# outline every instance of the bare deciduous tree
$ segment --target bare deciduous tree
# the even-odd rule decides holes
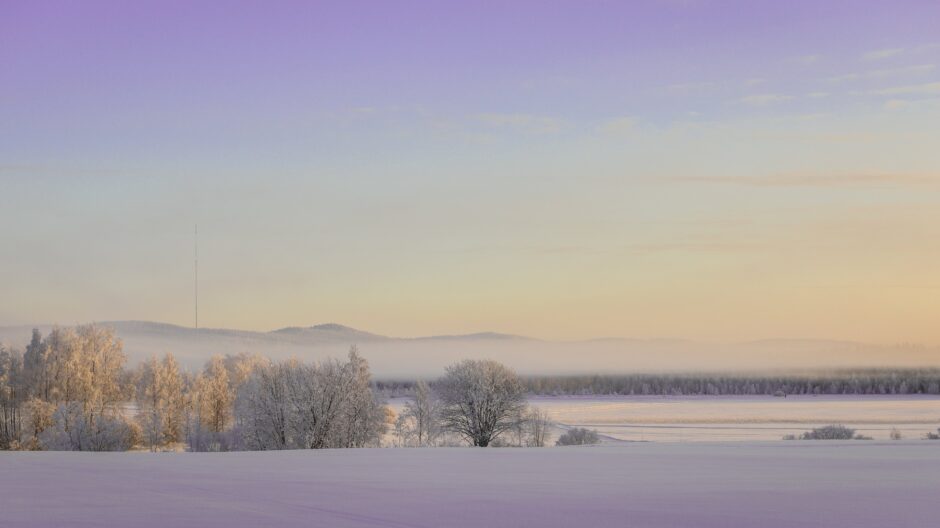
[[[547,412],[537,407],[530,407],[525,417],[527,436],[527,440],[526,444],[531,447],[545,447],[548,431],[552,426],[552,422]]]
[[[436,387],[442,402],[441,419],[443,426],[448,430],[463,437],[474,446],[486,447],[496,438],[516,424],[526,405],[521,382],[512,370],[497,362],[490,360],[466,360],[446,368],[446,373]]]
[[[413,445],[418,447],[435,446],[441,433],[440,414],[440,402],[432,392],[427,383],[423,381],[418,381],[415,387],[415,398],[406,402],[396,424],[396,429],[400,437],[400,441],[406,445]]]

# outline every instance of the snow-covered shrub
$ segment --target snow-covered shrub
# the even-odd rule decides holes
[[[940,428],[938,428],[936,433],[937,434],[928,432],[925,437],[926,439],[931,440],[940,440]]]
[[[556,446],[585,445],[601,443],[599,437],[596,431],[583,428],[572,428],[567,431],[557,439]]]
[[[855,430],[841,425],[828,425],[822,427],[816,428],[801,435],[801,439],[806,440],[834,440],[869,439],[871,438],[856,434]]]
[[[123,451],[132,448],[139,439],[139,433],[122,415],[107,413],[97,415],[85,411],[79,403],[73,402],[58,406],[52,417],[52,424],[41,433],[40,438],[41,447],[46,450],[85,451]]]
[[[893,440],[900,440],[902,439],[902,435],[900,431],[896,428],[892,428],[890,432],[890,438]]]

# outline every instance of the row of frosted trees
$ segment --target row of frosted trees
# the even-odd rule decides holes
[[[368,364],[353,346],[344,362],[332,359],[310,364],[294,360],[274,362],[258,355],[216,356],[209,360],[199,374],[183,371],[172,355],[150,359],[134,369],[126,369],[122,345],[109,328],[89,325],[75,328],[55,328],[44,337],[36,330],[24,353],[0,347],[0,449],[111,451],[138,448],[204,451],[342,448],[379,446],[392,425],[397,446],[488,445],[544,446],[550,423],[544,412],[527,407],[523,384],[513,371],[495,362],[467,360],[452,366],[431,388],[418,382],[414,397],[396,417],[373,388]]]
[[[183,371],[171,354],[148,360],[134,370],[126,369],[122,345],[109,328],[91,325],[74,328],[55,328],[44,337],[36,330],[24,353],[0,347],[0,449],[33,449],[98,451],[128,450],[133,448],[209,450],[377,446],[386,428],[385,406],[372,392],[368,365],[353,347],[346,362],[331,360],[309,365],[296,361],[275,364],[262,357],[243,355],[212,358],[198,375]],[[275,433],[267,411],[271,411],[285,425]],[[266,435],[280,437],[281,443],[272,446],[259,440]],[[273,399],[283,406],[277,409],[266,407]]]
[[[85,326],[75,329],[54,329],[44,338],[35,330],[25,353],[4,349],[0,351],[0,411],[2,418],[0,425],[0,447],[18,449],[41,449],[114,450],[130,448],[134,441],[136,428],[125,419],[121,410],[122,404],[132,397],[123,367],[125,360],[120,344],[109,330],[94,326]]]

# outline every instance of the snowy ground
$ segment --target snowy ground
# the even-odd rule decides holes
[[[683,442],[690,441],[722,441],[779,440],[786,434],[799,434],[812,428],[830,424],[843,424],[877,440],[888,439],[892,429],[899,429],[904,439],[918,439],[940,427],[940,397],[924,395],[854,396],[793,396],[778,398],[770,396],[637,397],[539,397],[530,399],[530,403],[548,411],[553,420],[561,424],[595,429],[608,439],[615,440]]]
[[[545,410],[560,427],[554,431],[553,436],[569,427],[585,427],[597,430],[605,441],[659,441],[670,442],[779,440],[788,434],[798,435],[812,428],[830,424],[843,424],[877,440],[888,440],[892,429],[899,429],[904,439],[919,439],[940,428],[940,395],[825,396],[776,397],[768,396],[583,396],[531,397],[529,403]],[[389,404],[396,412],[400,411],[406,399],[390,399]]]
[[[184,453],[122,453],[0,452],[0,526],[7,528],[40,527],[330,527],[550,527],[595,526],[676,527],[919,527],[935,525],[940,517],[940,442],[800,442],[738,443],[645,443],[545,449],[381,449],[204,454]]]

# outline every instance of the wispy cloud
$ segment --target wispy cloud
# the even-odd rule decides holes
[[[791,96],[780,94],[758,94],[744,97],[740,100],[744,104],[752,106],[766,106],[783,102],[794,98]]]
[[[884,108],[888,110],[895,110],[902,109],[907,107],[911,104],[909,101],[901,99],[890,99],[884,103]]]
[[[630,117],[618,117],[604,122],[600,127],[601,132],[608,135],[621,135],[632,131],[635,125],[635,120]]]
[[[621,247],[622,251],[632,254],[685,253],[737,253],[746,252],[761,248],[765,243],[758,240],[748,240],[724,239],[728,237],[691,235],[669,240],[634,244]]]
[[[533,133],[547,134],[559,132],[562,128],[562,122],[557,118],[527,114],[511,113],[486,113],[476,116],[479,121],[486,125],[497,128],[504,128]]]
[[[886,49],[874,50],[863,54],[862,59],[868,61],[885,59],[899,55],[905,51],[904,48],[888,48]]]
[[[849,174],[782,174],[767,176],[722,176],[688,177],[676,178],[672,181],[687,183],[737,185],[759,187],[854,187],[876,185],[940,185],[940,174],[877,173],[868,174],[862,173],[851,173]]]
[[[912,85],[898,86],[875,90],[869,92],[874,95],[935,95],[940,94],[940,82],[931,82],[933,83],[928,83]]]
[[[832,83],[838,83],[855,81],[860,80],[873,79],[914,75],[922,75],[932,72],[935,68],[935,64],[921,64],[896,68],[872,70],[861,72],[855,72],[828,77],[823,80]]]
[[[813,54],[790,58],[789,62],[805,65],[810,65],[815,64],[821,61],[823,55]]]
[[[667,86],[666,89],[670,94],[677,95],[688,95],[706,93],[712,92],[718,87],[718,83],[709,81],[702,81],[700,82],[695,82],[672,84]]]
[[[891,98],[885,101],[883,106],[885,110],[893,111],[914,109],[915,108],[924,108],[930,106],[936,108],[939,103],[940,105],[940,97],[929,97],[925,98],[906,99],[900,98]]]

